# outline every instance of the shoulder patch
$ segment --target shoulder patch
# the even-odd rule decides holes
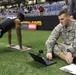
[[[57,31],[55,32],[60,32],[60,31],[62,28],[63,27],[61,23],[59,23],[54,29]]]
[[[58,27],[55,27],[55,29],[58,33],[60,31],[60,27],[56,26]]]

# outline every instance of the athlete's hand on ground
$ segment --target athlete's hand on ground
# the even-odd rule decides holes
[[[9,44],[8,46],[10,47],[15,46],[17,45],[13,44]]]
[[[26,48],[28,47],[23,47],[19,49],[23,51],[28,49]]]
[[[48,53],[47,52],[46,57],[48,60],[52,60],[52,53]]]

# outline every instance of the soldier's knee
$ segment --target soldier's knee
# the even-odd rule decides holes
[[[57,45],[55,45],[54,48],[54,53],[57,54],[59,54],[57,53],[61,51]]]

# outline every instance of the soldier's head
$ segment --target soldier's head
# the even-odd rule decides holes
[[[62,25],[64,26],[68,26],[70,21],[70,14],[68,10],[64,9],[65,10],[61,10],[58,15],[59,20]]]
[[[24,21],[25,17],[24,14],[19,12],[17,15],[17,17],[20,21]]]

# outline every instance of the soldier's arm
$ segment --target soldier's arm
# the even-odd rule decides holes
[[[45,44],[47,48],[47,52],[52,52],[52,49],[57,41],[58,37],[59,39],[60,33],[60,26],[56,26],[47,40]]]
[[[74,38],[72,39],[74,39],[71,43],[71,45],[66,49],[69,50],[70,50],[72,54],[73,53],[74,53],[76,49],[76,25],[74,25]]]

